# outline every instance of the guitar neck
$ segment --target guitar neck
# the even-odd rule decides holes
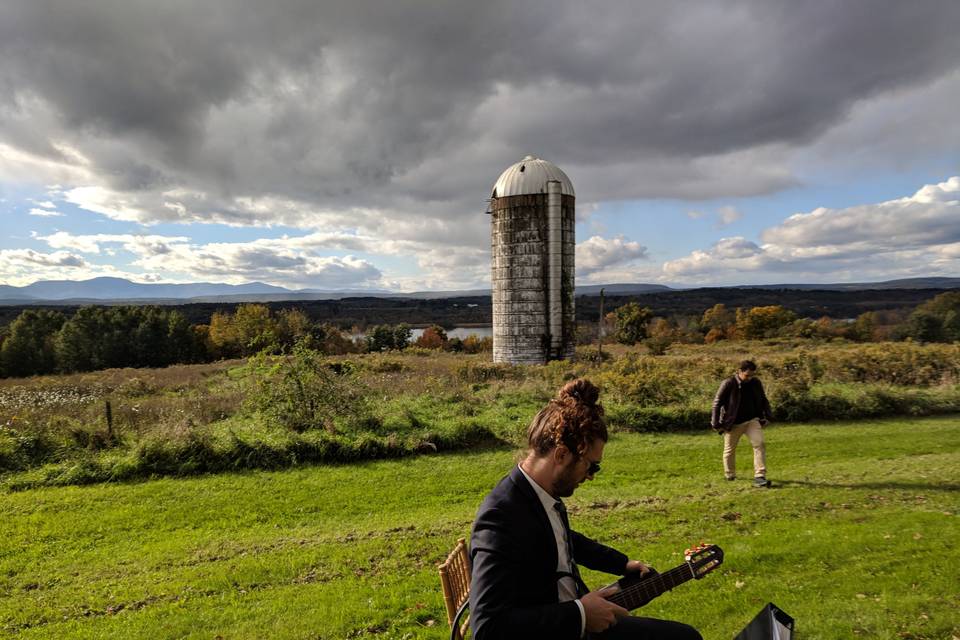
[[[633,610],[645,604],[656,597],[693,578],[694,574],[693,569],[687,564],[683,564],[668,571],[650,577],[632,581],[628,579],[622,579],[618,582],[621,586],[619,591],[607,597],[608,600],[628,610]]]

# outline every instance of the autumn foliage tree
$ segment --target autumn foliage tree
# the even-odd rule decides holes
[[[245,355],[250,355],[265,349],[276,350],[278,346],[278,338],[277,323],[267,306],[260,304],[242,304],[237,307],[234,316],[234,322],[237,339]]]
[[[424,330],[414,343],[414,346],[421,348],[438,350],[444,348],[448,340],[446,332],[440,325],[432,325]]]
[[[357,352],[359,349],[358,345],[347,335],[337,327],[328,323],[312,325],[310,331],[311,343],[314,349],[328,355],[338,355]]]
[[[704,341],[709,344],[724,339],[731,339],[735,337],[736,327],[736,314],[720,302],[704,312],[700,323],[702,328],[705,332]]]
[[[737,308],[736,317],[736,328],[738,335],[746,339],[754,339],[776,337],[782,328],[792,323],[797,317],[795,313],[779,305],[770,305],[768,306],[754,307],[747,310]]]
[[[901,330],[902,337],[909,337],[915,340],[926,342],[951,342],[960,341],[960,292],[948,292],[939,295],[917,307],[908,317]]]
[[[311,328],[312,324],[308,316],[301,309],[283,309],[276,315],[276,332],[277,344],[284,351],[290,351],[296,343],[311,333]]]
[[[208,334],[208,339],[214,358],[232,358],[249,356],[264,350],[272,352],[280,352],[284,347],[289,348],[298,340],[309,332],[309,321],[303,312],[296,310],[285,310],[275,317],[267,306],[260,304],[239,304],[233,314],[222,312],[216,312],[211,316]]]
[[[461,350],[465,353],[471,353],[491,352],[493,343],[492,337],[482,337],[475,335],[468,335],[461,341]]]
[[[630,302],[614,310],[616,321],[616,331],[615,336],[618,342],[628,345],[633,345],[647,338],[647,325],[653,314],[648,307],[641,307],[637,302]]]

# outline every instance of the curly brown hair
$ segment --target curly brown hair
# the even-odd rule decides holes
[[[595,385],[588,380],[581,378],[566,383],[557,394],[533,419],[528,428],[528,446],[538,456],[544,456],[556,447],[562,445],[577,456],[583,455],[593,442],[598,439],[607,442],[608,436],[603,407],[598,403],[599,391]]]

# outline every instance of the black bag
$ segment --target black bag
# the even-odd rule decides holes
[[[785,612],[772,603],[768,603],[746,627],[736,636],[733,640],[792,640],[794,628],[794,619]]]

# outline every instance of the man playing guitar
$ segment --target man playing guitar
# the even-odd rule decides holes
[[[631,601],[617,598],[618,585],[590,592],[579,576],[579,565],[608,573],[636,578],[650,576],[651,568],[572,530],[561,498],[570,497],[577,487],[598,473],[608,435],[596,387],[585,379],[569,381],[533,420],[528,429],[528,452],[526,458],[503,479],[484,500],[474,522],[471,543],[473,569],[470,598],[471,624],[476,640],[548,638],[557,639],[601,638],[605,640],[627,639],[703,640],[698,631],[683,623],[631,616],[623,605],[630,606]]]

